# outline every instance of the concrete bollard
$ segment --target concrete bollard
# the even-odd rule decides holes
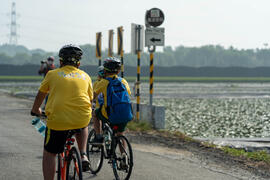
[[[165,127],[165,107],[159,106],[152,106],[153,108],[153,119],[151,119],[151,109],[150,105],[142,104],[140,104],[140,121],[145,121],[149,123],[154,127],[152,128],[159,129],[164,129]],[[135,118],[136,112],[136,104],[134,103],[132,103],[133,109],[133,113]]]

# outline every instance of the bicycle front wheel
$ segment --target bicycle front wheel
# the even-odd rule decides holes
[[[87,143],[87,156],[89,160],[90,164],[90,170],[92,174],[97,174],[100,170],[103,164],[103,160],[104,156],[103,155],[104,153],[103,146],[97,146],[92,144],[93,141],[96,135],[95,131],[93,128],[89,133]]]
[[[67,168],[66,175],[66,180],[82,180],[82,170],[81,159],[77,149],[74,147],[72,147],[68,156]]]
[[[116,142],[114,156],[112,164],[113,171],[115,176],[117,180],[128,180],[130,177],[133,167],[133,154],[131,146],[128,140],[125,136],[117,136],[119,137],[114,137],[116,138]]]

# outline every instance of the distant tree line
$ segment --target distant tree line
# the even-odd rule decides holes
[[[270,66],[270,49],[266,48],[260,49],[241,49],[241,50],[231,47],[227,49],[219,45],[206,45],[208,46],[196,47],[189,47],[179,46],[174,49],[170,46],[164,47],[163,52],[156,52],[154,56],[154,62],[155,66],[168,67],[182,66],[189,67],[261,67]],[[41,49],[29,50],[23,46],[1,45],[0,48],[0,64],[11,64],[15,65],[34,64],[40,64],[40,61],[45,59],[49,56],[53,55],[53,56],[57,57],[57,50],[54,52],[46,52]],[[88,44],[84,45],[81,45],[81,47],[84,51],[84,55],[82,61],[82,65],[97,65],[98,61],[95,56],[95,46]],[[128,66],[137,66],[137,56],[127,52],[124,56],[124,64]],[[141,58],[141,66],[149,66],[149,53],[142,53]],[[107,54],[107,49],[102,53],[105,57]]]

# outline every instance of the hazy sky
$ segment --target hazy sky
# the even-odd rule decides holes
[[[116,33],[116,28],[120,26],[124,26],[124,48],[126,52],[130,52],[131,27],[131,23],[135,23],[144,25],[144,18],[146,10],[156,7],[162,9],[165,15],[165,20],[161,27],[165,27],[165,45],[175,47],[180,45],[189,46],[199,46],[211,44],[217,45],[218,44],[227,47],[231,45],[239,49],[258,48],[262,48],[264,43],[270,43],[270,9],[270,0],[15,0],[16,4],[16,9],[18,14],[17,23],[20,25],[16,31],[19,35],[18,44],[24,45],[30,49],[41,48],[48,51],[58,51],[61,46],[68,43],[84,44],[88,43],[95,44],[95,33],[101,31],[103,34],[102,49],[108,47],[108,29],[114,29]],[[7,24],[10,24],[10,16],[6,15],[11,11],[12,0],[0,0],[0,44],[9,43],[8,35],[10,30]],[[117,45],[117,36],[115,32],[114,39],[114,48],[116,53]]]

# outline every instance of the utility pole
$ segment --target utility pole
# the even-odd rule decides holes
[[[17,45],[17,37],[18,39],[17,32],[17,28],[16,17],[17,19],[16,10],[16,6],[15,2],[12,3],[11,12],[11,22],[10,27],[9,42],[10,45]]]

